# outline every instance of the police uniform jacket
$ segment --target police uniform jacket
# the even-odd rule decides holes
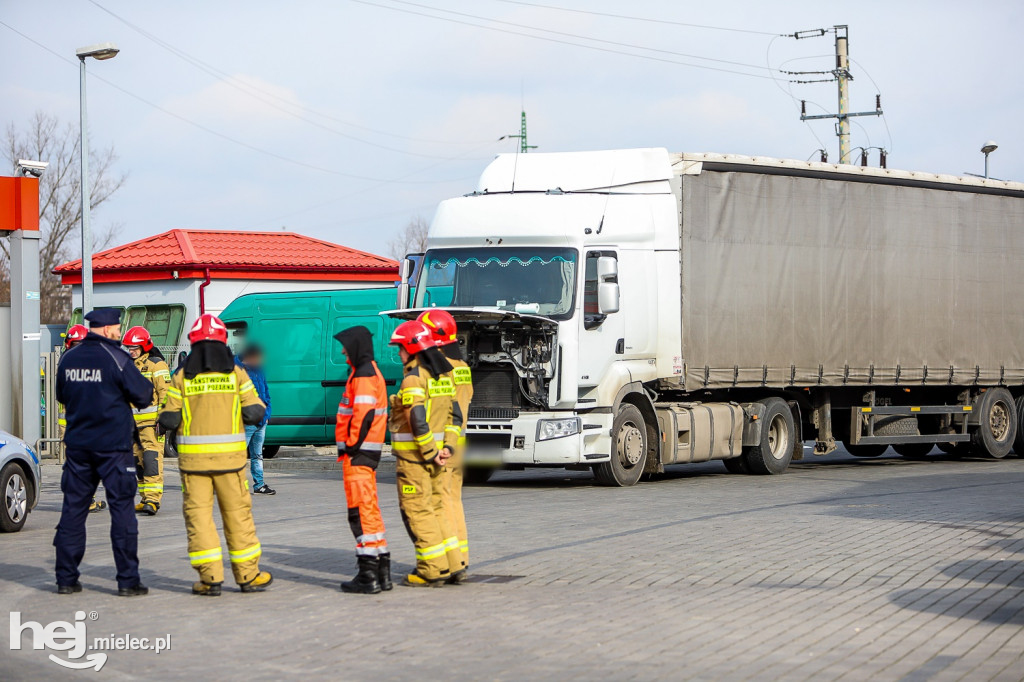
[[[85,339],[63,354],[58,366],[56,381],[56,399],[64,405],[67,423],[64,439],[67,448],[107,452],[132,451],[135,429],[132,407],[145,408],[151,404],[153,397],[153,385],[142,376],[118,341],[90,332]]]

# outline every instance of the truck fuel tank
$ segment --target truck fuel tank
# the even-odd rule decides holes
[[[663,438],[662,461],[664,465],[707,461],[714,459],[727,459],[738,455],[742,452],[745,417],[743,408],[737,403],[711,403],[685,402],[659,404],[656,410],[660,430]]]

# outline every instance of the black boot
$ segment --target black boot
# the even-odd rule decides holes
[[[356,576],[353,580],[341,583],[341,591],[348,593],[375,594],[381,592],[381,586],[378,580],[379,561],[377,557],[358,556],[358,572]]]
[[[391,577],[390,568],[390,553],[386,553],[379,556],[379,561],[378,578],[380,586],[383,591],[388,591],[394,588]]]

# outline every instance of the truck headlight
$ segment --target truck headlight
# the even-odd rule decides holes
[[[541,441],[560,438],[578,434],[581,432],[581,419],[577,417],[572,418],[556,419],[550,419],[540,420],[538,424],[538,430],[536,440]]]

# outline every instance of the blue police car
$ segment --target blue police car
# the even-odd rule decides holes
[[[29,512],[35,507],[39,499],[41,476],[38,456],[24,441],[0,429],[0,532],[15,532],[21,530],[25,523]]]

